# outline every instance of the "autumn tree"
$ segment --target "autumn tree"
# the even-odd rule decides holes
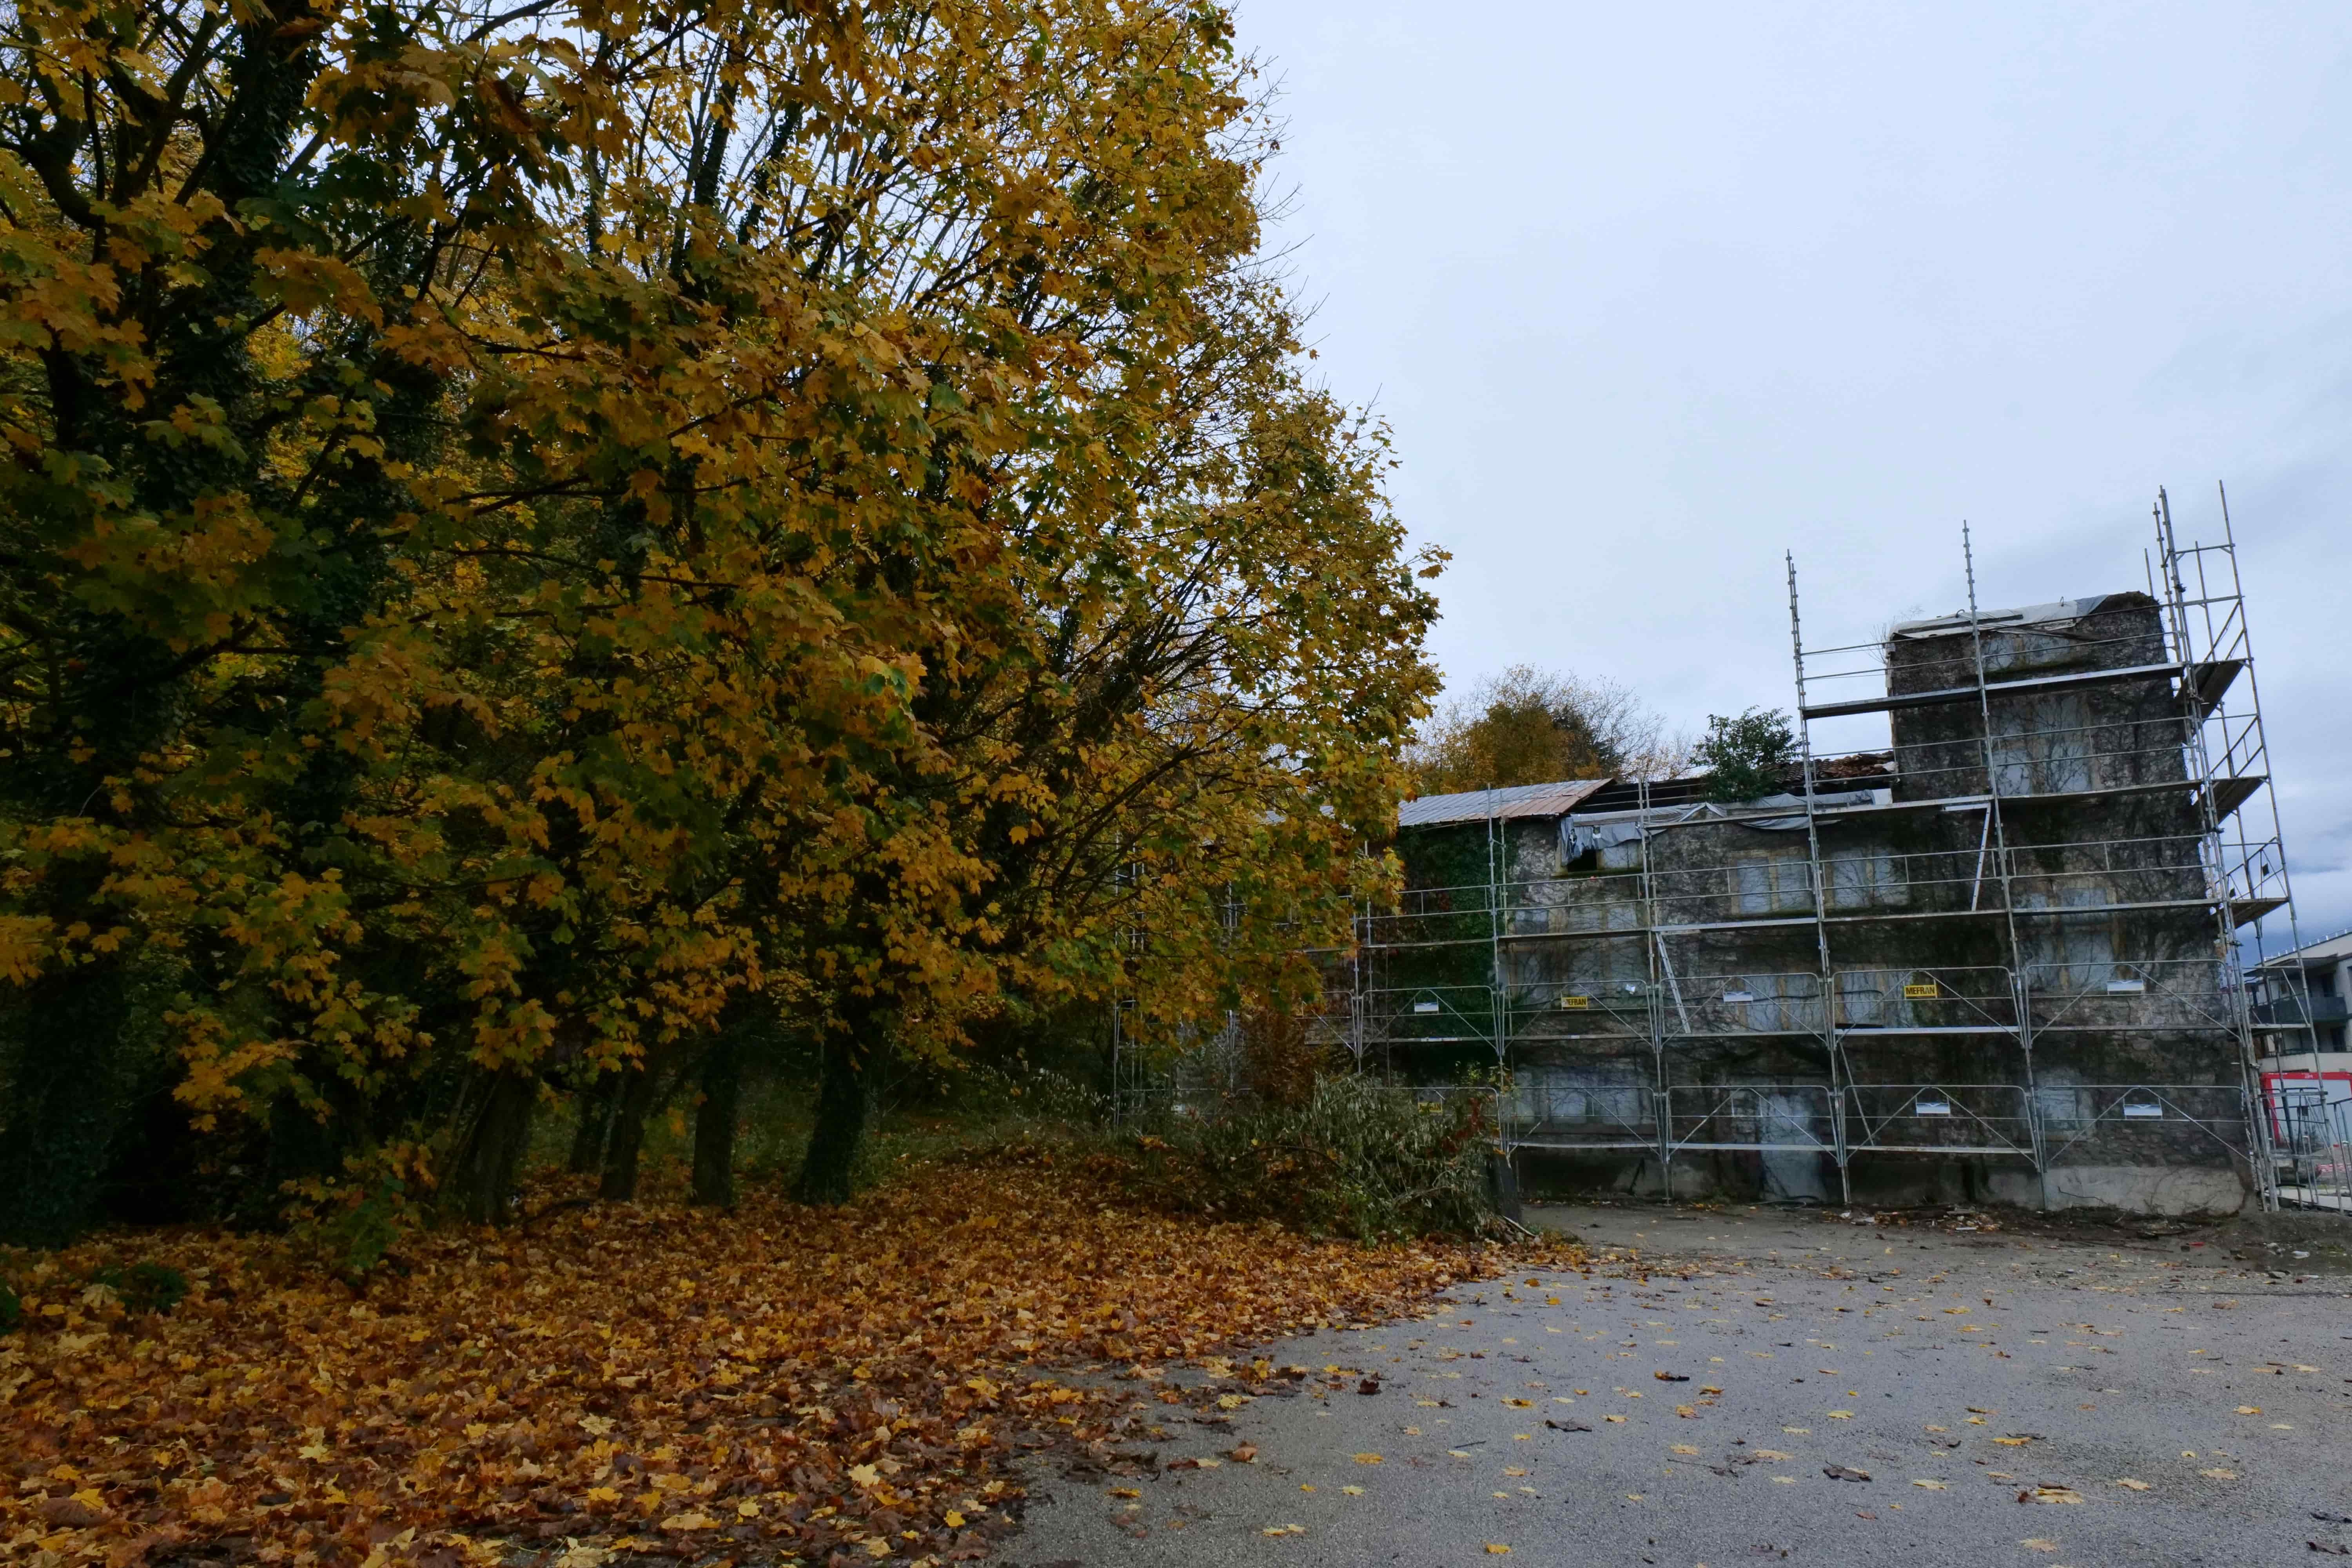
[[[1413,793],[1442,794],[1568,780],[1614,776],[1664,777],[1678,770],[1685,747],[1667,734],[1664,720],[1630,688],[1612,681],[1587,679],[1520,664],[1479,683],[1465,698],[1446,704],[1417,735],[1411,759]]]
[[[196,1124],[262,1137],[270,1178],[331,1172],[364,1149],[381,1170],[437,1178],[463,1214],[504,1217],[531,1114],[546,1089],[623,1086],[599,1152],[611,1189],[654,1073],[699,1076],[709,1105],[787,1017],[822,1042],[825,1109],[803,1192],[837,1197],[875,1052],[947,1049],[1007,998],[1098,995],[1144,903],[1171,934],[1224,879],[1286,877],[1253,945],[1168,937],[1190,994],[1284,971],[1297,922],[1365,868],[1342,847],[1394,796],[1396,749],[1426,695],[1418,647],[1430,610],[1379,495],[1379,437],[1298,383],[1280,293],[1252,268],[1262,128],[1223,15],[1207,7],[1062,0],[1013,14],[988,5],[492,8],[319,5],[283,16],[152,0],[113,11],[46,2],[10,12],[0,100],[0,422],[9,444],[0,583],[0,833],[5,833],[0,1226],[55,1236],[88,1213],[114,1105],[160,1080]]]

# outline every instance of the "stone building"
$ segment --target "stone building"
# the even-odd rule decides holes
[[[1860,648],[1823,650],[1857,692],[1800,673],[1801,734],[1867,714],[1883,726],[1877,748],[1801,758],[1763,799],[1718,801],[1710,778],[1581,780],[1406,802],[1395,843],[1409,885],[1396,909],[1364,910],[1356,951],[1335,958],[1325,1027],[1365,1065],[1412,1084],[1492,1084],[1523,1181],[1790,1199],[2106,1205],[2145,1212],[2231,1211],[2265,1192],[2257,1049],[2231,939],[2285,899],[2274,831],[2249,834],[2231,822],[2264,778],[2210,740],[2246,659],[2221,657],[2178,617],[2178,598],[2127,592],[1898,625]]]

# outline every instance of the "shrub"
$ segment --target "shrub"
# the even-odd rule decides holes
[[[1788,773],[1799,763],[1796,739],[1787,715],[1780,710],[1751,708],[1736,718],[1710,715],[1706,736],[1692,750],[1692,763],[1709,771],[1707,799],[1728,804],[1748,801],[1786,789]]]
[[[1145,1196],[1166,1206],[1232,1218],[1273,1218],[1315,1232],[1372,1241],[1439,1234],[1477,1235],[1496,1226],[1487,1194],[1486,1166],[1494,1131],[1488,1101],[1476,1096],[1441,1101],[1417,1100],[1410,1091],[1347,1075],[1324,1079],[1301,1104],[1267,1106],[1213,1121],[1175,1121],[1137,1140],[1136,1178]]]
[[[87,1282],[111,1289],[128,1312],[169,1314],[189,1292],[188,1281],[179,1269],[164,1265],[147,1262],[133,1265],[126,1269],[118,1265],[105,1265],[91,1272]]]

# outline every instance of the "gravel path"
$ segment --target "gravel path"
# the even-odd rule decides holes
[[[1877,1226],[1825,1215],[1630,1206],[1538,1210],[1538,1222],[1575,1232],[1596,1248],[1590,1273],[1529,1274],[1455,1291],[1427,1321],[1288,1340],[1223,1378],[1171,1374],[1156,1415],[1104,1469],[1041,1479],[1008,1561],[1025,1565],[1488,1563],[1506,1554],[1539,1563],[1728,1565],[1781,1560],[1847,1564],[2230,1565],[2352,1559],[2352,1301],[2344,1275],[2277,1274],[2172,1238],[2112,1244]]]

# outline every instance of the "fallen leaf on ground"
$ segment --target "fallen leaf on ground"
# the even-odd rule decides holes
[[[1486,1544],[1484,1549],[1486,1553],[1495,1555],[1509,1554],[1511,1549],[1508,1545],[1498,1543],[1490,1542]]]
[[[1916,1488],[1932,1490],[1947,1490],[1947,1482],[1936,1479],[1915,1479],[1911,1484]]]
[[[2026,1538],[2020,1542],[2029,1550],[2042,1552],[2055,1552],[2060,1549],[2057,1542],[2042,1538]]]
[[[228,1538],[260,1562],[357,1561],[406,1534],[383,1559],[467,1562],[472,1542],[547,1540],[553,1526],[585,1550],[628,1530],[702,1538],[728,1519],[738,1560],[819,1560],[877,1538],[873,1515],[894,1514],[887,1533],[965,1528],[974,1495],[1017,1500],[1016,1441],[1031,1432],[1098,1443],[1130,1391],[1060,1383],[1056,1368],[1106,1360],[1146,1369],[1276,1336],[1308,1318],[1365,1321],[1414,1308],[1444,1286],[1492,1273],[1482,1249],[1427,1243],[1377,1251],[1263,1227],[1203,1223],[1105,1203],[1101,1190],[1034,1156],[925,1169],[853,1206],[807,1210],[754,1192],[729,1215],[661,1200],[553,1211],[527,1229],[450,1227],[403,1238],[402,1270],[372,1277],[362,1298],[336,1277],[288,1268],[281,1237],[197,1231],[140,1236],[138,1260],[176,1269],[193,1287],[178,1308],[119,1333],[120,1306],[82,1303],[54,1318],[36,1315],[6,1340],[9,1427],[47,1432],[47,1479],[0,1494],[0,1553],[14,1554],[38,1508],[94,1489],[93,1522],[40,1529],[39,1547],[67,1563],[131,1562]],[[119,1236],[49,1255],[62,1279],[121,1265]],[[785,1492],[828,1498],[838,1512],[787,1517]],[[624,1450],[635,1460],[625,1488],[613,1463]]]
[[[2073,1489],[2060,1486],[2037,1486],[2019,1492],[2017,1500],[2021,1503],[2029,1502],[2044,1504],[2078,1505],[2085,1500],[2080,1493]]]
[[[1382,1455],[1372,1452],[1360,1452],[1352,1456],[1355,1463],[1365,1465],[1378,1465],[1383,1462]]]
[[[2222,1468],[2200,1469],[2200,1475],[2209,1479],[2226,1480],[2233,1480],[2238,1479],[2235,1471]]]
[[[2151,1489],[2151,1484],[2136,1479],[2126,1477],[2118,1479],[2116,1484],[2134,1491],[2146,1491]]]
[[[1822,1467],[1822,1474],[1832,1479],[1854,1482],[1869,1482],[1872,1478],[1866,1471],[1838,1465],[1831,1465]]]

